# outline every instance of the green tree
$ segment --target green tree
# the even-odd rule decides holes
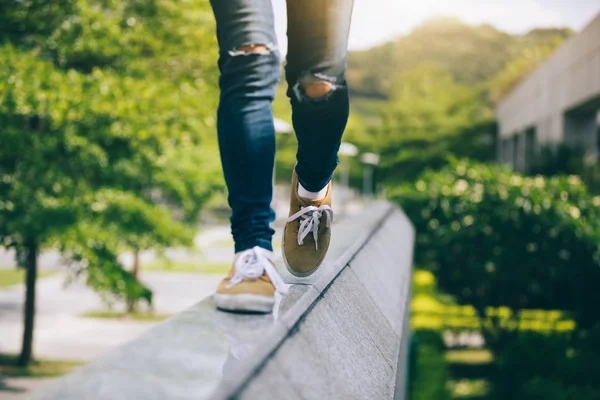
[[[572,35],[573,31],[563,28],[535,29],[523,35],[510,35],[489,25],[472,26],[464,23],[457,18],[446,17],[431,19],[416,27],[411,33],[379,46],[363,51],[357,51],[349,53],[349,65],[348,76],[353,94],[373,98],[388,98],[393,87],[394,75],[410,70],[423,63],[434,64],[446,71],[456,82],[471,86],[483,84],[504,70],[511,61],[539,48],[550,47],[554,48]]]
[[[141,298],[151,303],[151,293],[118,263],[117,255],[125,249],[157,248],[191,244],[192,232],[188,224],[195,221],[199,210],[215,189],[222,187],[214,135],[214,107],[216,103],[215,42],[209,7],[206,1],[173,2],[164,0],[143,1],[77,0],[52,3],[32,0],[24,2],[5,2],[1,4],[0,31],[1,49],[0,66],[0,244],[17,249],[18,263],[27,268],[27,288],[23,345],[20,362],[27,365],[32,354],[37,256],[42,249],[52,247],[59,249],[85,277],[87,283],[110,298],[131,302]]]
[[[482,93],[474,88],[455,82],[451,76],[438,66],[427,64],[398,75],[393,87],[389,105],[383,115],[382,128],[378,135],[378,141],[383,158],[381,167],[383,178],[388,184],[412,180],[427,168],[440,168],[448,163],[448,156],[463,157],[468,156],[483,160],[490,159],[495,155],[494,146],[495,129],[490,110],[482,100]]]
[[[527,46],[516,56],[500,71],[493,77],[489,80],[488,84],[490,100],[494,103],[497,103],[513,89],[527,76],[536,68],[549,58],[564,41],[566,37],[558,32],[547,32],[543,41],[533,43]],[[532,35],[538,32],[534,31]]]

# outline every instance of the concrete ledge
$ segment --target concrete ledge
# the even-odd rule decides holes
[[[409,335],[408,316],[410,277],[414,232],[411,224],[401,211],[388,203],[375,203],[357,217],[345,220],[334,226],[332,245],[326,261],[318,273],[301,281],[282,271],[285,280],[292,285],[289,294],[280,300],[273,315],[260,316],[227,313],[216,310],[213,300],[208,298],[182,313],[162,323],[148,333],[99,360],[67,376],[33,397],[40,399],[289,399],[390,399],[404,399],[407,352],[401,350]]]

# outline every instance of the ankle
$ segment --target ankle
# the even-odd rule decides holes
[[[327,184],[322,190],[316,192],[312,192],[307,190],[299,183],[298,184],[298,193],[299,197],[300,197],[307,200],[319,200],[324,198],[327,196],[328,186]]]

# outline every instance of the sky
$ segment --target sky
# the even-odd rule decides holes
[[[349,47],[353,50],[366,49],[410,32],[413,28],[428,19],[441,16],[455,16],[467,23],[477,25],[487,23],[510,33],[524,33],[535,27],[569,27],[578,31],[587,25],[600,11],[600,0],[426,0],[355,0],[355,5],[349,42]],[[285,35],[286,23],[285,0],[272,0],[275,12],[277,33],[281,50],[284,54],[287,48]]]

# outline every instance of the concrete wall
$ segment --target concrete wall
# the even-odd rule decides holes
[[[217,310],[212,297],[163,322],[142,336],[42,389],[32,397],[47,400],[128,400],[132,399],[155,400],[171,399],[192,400],[258,399],[262,400],[385,399],[405,400],[407,386],[410,292],[414,228],[402,211],[388,203],[373,203],[360,214],[334,224],[331,245],[326,259],[317,273],[302,279],[291,276],[279,259],[277,265],[289,287],[289,292],[277,302],[272,314],[260,315],[228,313]]]
[[[322,298],[295,328],[295,333],[282,345],[239,393],[240,400],[319,399],[406,399],[406,384],[409,326],[410,285],[411,279],[412,251],[414,233],[410,222],[402,212],[396,211],[387,217],[383,224],[342,271],[330,287],[322,292]]]
[[[596,153],[598,147],[597,138],[597,122],[600,105],[600,13],[581,33],[566,42],[551,58],[529,76],[498,105],[496,113],[499,124],[499,160],[507,162],[522,170],[530,161],[525,159],[526,131],[534,132],[536,149],[539,144],[560,142],[581,143],[592,152]],[[519,146],[516,152],[511,153],[515,140]],[[507,144],[509,140],[513,140],[513,144]]]

